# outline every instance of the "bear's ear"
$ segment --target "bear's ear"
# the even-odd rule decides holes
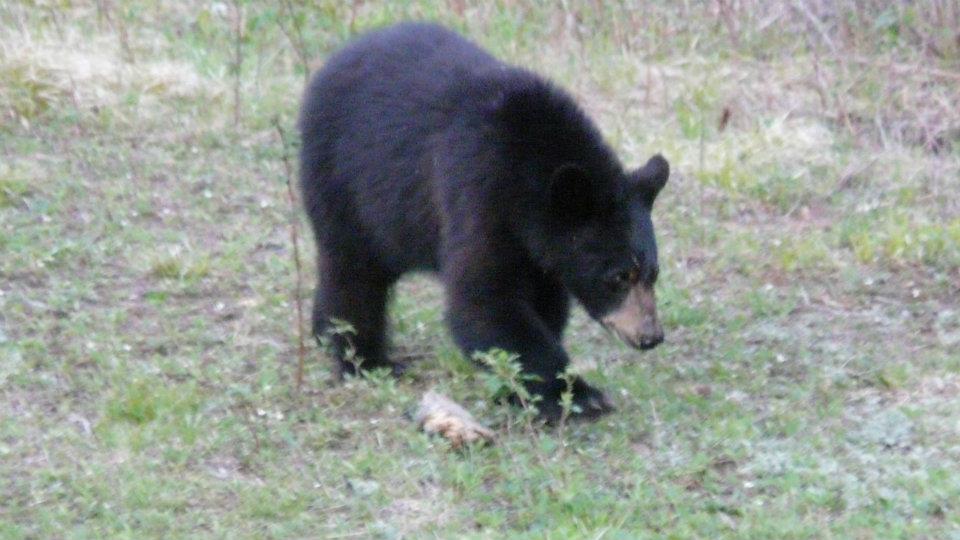
[[[648,205],[652,205],[657,195],[665,185],[669,176],[669,162],[659,154],[656,154],[643,166],[638,169],[631,174],[631,180],[632,188],[636,194],[643,198]]]
[[[596,189],[593,182],[585,170],[575,164],[568,164],[558,167],[553,173],[550,181],[549,194],[549,203],[553,216],[562,222],[572,225],[579,225],[590,219],[596,213],[597,199]]]

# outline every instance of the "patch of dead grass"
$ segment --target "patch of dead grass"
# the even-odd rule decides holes
[[[35,35],[20,33],[0,42],[0,111],[11,119],[27,125],[46,112],[69,107],[85,111],[116,107],[134,96],[143,111],[160,110],[172,100],[187,99],[217,100],[224,94],[222,82],[202,77],[193,65],[186,62],[155,57],[132,62],[124,60],[114,40],[104,36],[85,36],[77,32],[69,32],[63,37],[39,33]]]

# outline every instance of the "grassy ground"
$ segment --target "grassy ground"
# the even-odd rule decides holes
[[[764,2],[652,3],[499,1],[211,3],[167,2],[14,2],[0,9],[0,538],[198,537],[855,538],[960,538],[960,50],[957,2]],[[396,353],[416,358],[410,375],[398,381],[378,376],[331,386],[328,366],[311,343],[303,392],[293,392],[297,337],[283,151],[274,122],[290,133],[307,66],[359,31],[408,17],[438,19],[457,27],[501,56],[551,76],[577,95],[630,166],[660,150],[676,171],[656,206],[663,266],[659,290],[668,343],[647,354],[627,350],[578,312],[566,339],[579,371],[611,392],[619,411],[597,423],[569,425],[562,430],[531,428],[509,409],[489,403],[489,389],[452,346],[441,324],[442,293],[430,276],[413,276],[399,285],[392,311]],[[417,431],[406,414],[431,386],[457,399],[499,432],[498,444],[459,453]],[[305,241],[305,299],[312,279],[311,246]]]

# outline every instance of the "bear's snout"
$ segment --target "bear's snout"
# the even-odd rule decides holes
[[[654,291],[651,287],[638,284],[631,289],[620,306],[601,319],[602,324],[616,333],[620,339],[632,347],[643,350],[652,349],[664,341],[664,331],[657,317],[655,296]]]

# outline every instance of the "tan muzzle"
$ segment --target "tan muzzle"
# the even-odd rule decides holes
[[[619,338],[634,348],[645,349],[651,349],[664,341],[663,329],[657,318],[654,288],[638,284],[631,289],[621,305],[601,319],[602,324],[617,334]]]

